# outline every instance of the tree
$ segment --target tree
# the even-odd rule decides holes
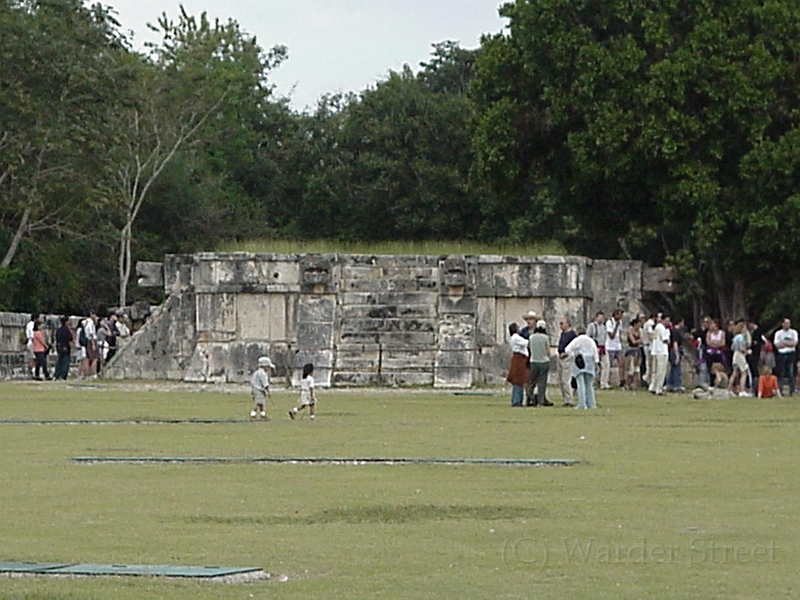
[[[435,46],[434,57],[417,76],[407,67],[401,72],[391,72],[388,78],[356,97],[325,99],[314,116],[306,121],[308,145],[317,162],[309,176],[302,219],[297,220],[298,231],[306,235],[351,239],[455,239],[474,235],[478,218],[478,199],[466,186],[472,157],[470,134],[470,105],[463,91],[470,76],[472,53],[459,49],[453,42]]]
[[[769,2],[702,0],[691,3],[675,0],[654,4],[643,0],[600,2],[589,0],[519,0],[504,6],[501,13],[510,19],[509,33],[485,40],[472,93],[477,106],[477,180],[497,192],[496,215],[509,220],[508,207],[540,210],[543,196],[558,213],[577,222],[580,234],[571,247],[598,256],[647,256],[679,265],[693,291],[712,290],[717,313],[725,317],[743,317],[754,296],[763,277],[785,282],[786,267],[800,257],[800,242],[776,237],[779,230],[797,225],[797,184],[800,173],[796,58],[800,50],[800,5],[791,0]]]
[[[0,225],[7,234],[0,270],[9,268],[26,238],[54,232],[59,235],[81,235],[99,201],[93,193],[91,182],[107,137],[107,117],[114,109],[116,94],[124,88],[118,77],[118,57],[125,52],[125,40],[117,32],[112,17],[100,6],[85,8],[79,0],[28,0],[17,2],[5,2],[0,7],[0,55],[3,61],[0,86]]]
[[[285,48],[277,47],[265,55],[254,39],[246,36],[235,21],[211,23],[204,12],[199,18],[189,16],[182,7],[177,23],[162,16],[156,29],[164,35],[161,44],[152,46],[150,57],[141,60],[136,81],[137,94],[119,117],[116,147],[107,168],[109,173],[109,195],[118,200],[122,216],[119,232],[118,272],[120,305],[125,305],[132,266],[132,244],[134,224],[155,183],[165,170],[181,153],[196,151],[215,135],[224,134],[226,128],[242,125],[237,121],[238,106],[264,103],[269,93],[265,74],[285,58]]]

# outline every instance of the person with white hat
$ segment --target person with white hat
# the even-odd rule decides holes
[[[540,318],[535,311],[531,310],[526,313],[523,317],[527,325],[521,328],[519,333],[524,339],[528,340],[530,336],[534,331],[536,327],[536,323]]]
[[[546,391],[550,362],[550,348],[549,337],[546,332],[546,322],[540,319],[536,323],[536,328],[529,338],[530,374],[529,389],[527,406],[554,406],[546,397]]]
[[[268,356],[261,356],[258,360],[258,367],[254,372],[251,378],[251,394],[253,401],[253,406],[250,413],[250,418],[255,419],[259,416],[264,419],[269,420],[266,414],[265,408],[266,398],[271,398],[270,389],[270,369],[274,368],[274,364]]]

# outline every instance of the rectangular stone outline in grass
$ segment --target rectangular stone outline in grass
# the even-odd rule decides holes
[[[48,563],[26,562],[0,562],[0,573],[13,574],[11,573],[28,574],[86,576],[151,576],[210,579],[248,574],[264,573],[260,567],[229,567],[207,566],[98,564],[82,563]]]
[[[94,464],[105,463],[133,464],[168,463],[200,464],[205,463],[261,463],[284,464],[369,465],[403,465],[407,464],[458,465],[513,466],[569,466],[579,463],[574,459],[542,459],[538,458],[526,459],[496,458],[458,458],[358,457],[353,458],[311,457],[256,457],[252,458],[222,457],[128,457],[103,456],[87,457],[71,457],[71,462]]]

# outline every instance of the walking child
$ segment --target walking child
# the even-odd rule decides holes
[[[316,408],[316,400],[314,388],[314,381],[313,377],[314,367],[313,363],[308,363],[303,366],[302,374],[302,378],[300,382],[300,396],[298,406],[289,411],[289,417],[294,420],[300,411],[308,407],[311,420],[315,419]]]
[[[269,357],[263,356],[258,359],[258,367],[254,372],[251,378],[251,394],[253,401],[253,406],[250,413],[250,418],[255,419],[259,416],[264,419],[269,420],[266,414],[265,408],[266,398],[271,398],[270,387],[270,369],[275,368]]]

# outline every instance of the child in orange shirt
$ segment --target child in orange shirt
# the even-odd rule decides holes
[[[777,377],[773,374],[773,370],[768,366],[764,366],[761,370],[758,387],[758,398],[770,398],[774,396],[781,397],[781,391],[777,381]]]

